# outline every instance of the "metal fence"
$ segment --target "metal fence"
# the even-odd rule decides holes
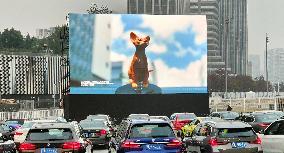
[[[211,112],[224,111],[226,111],[229,105],[232,109],[232,111],[241,112],[251,112],[265,110],[276,110],[283,111],[284,105],[284,97],[282,96],[280,97],[269,97],[249,98],[241,98],[231,99],[227,99],[220,97],[210,97],[209,100],[209,106],[211,110]]]
[[[4,121],[8,119],[34,119],[45,118],[51,116],[63,117],[64,115],[64,110],[62,109],[49,109],[47,110],[37,110],[27,111],[9,112],[0,112],[0,121]]]

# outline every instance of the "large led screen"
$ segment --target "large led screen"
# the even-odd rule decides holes
[[[155,15],[121,14],[69,14],[69,34],[71,94],[164,94],[187,93],[207,93],[207,29],[206,16],[200,15]]]

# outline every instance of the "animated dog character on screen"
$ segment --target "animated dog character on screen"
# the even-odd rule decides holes
[[[149,36],[142,38],[137,36],[135,33],[131,32],[130,34],[130,38],[133,44],[135,45],[136,49],[135,53],[132,60],[128,73],[130,83],[132,87],[133,88],[137,88],[139,83],[143,83],[143,87],[148,87],[149,83],[148,79],[149,77],[149,73],[147,59],[145,52],[145,48],[149,45],[150,38]]]

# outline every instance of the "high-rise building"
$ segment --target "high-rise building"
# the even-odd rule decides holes
[[[268,51],[268,55],[267,59],[268,63],[268,80],[272,82],[273,83],[284,82],[284,49],[282,48],[275,48],[277,49],[272,49]]]
[[[220,26],[219,15],[219,0],[186,0],[185,4],[184,14],[195,15],[206,15],[207,23],[207,39],[208,59],[208,70],[209,72],[214,71],[221,68],[224,68],[225,64],[222,58],[222,56],[220,50],[220,29],[219,24]]]
[[[128,13],[133,14],[152,14],[163,15],[161,14],[168,15],[166,14],[173,15],[182,14],[184,13],[185,1],[187,0],[128,0],[127,5],[127,7]]]
[[[252,67],[252,62],[250,60],[248,63],[247,72],[247,76],[251,76],[252,78],[252,70],[253,72]]]
[[[110,35],[111,29],[111,17],[107,15],[100,15],[76,14],[69,14],[70,28],[69,27],[70,34],[70,54],[71,82],[71,86],[81,86],[80,81],[92,81],[105,80],[109,81],[111,78],[111,72],[110,49],[111,39]]]
[[[249,55],[249,62],[253,63],[252,64],[252,78],[255,78],[261,76],[260,67],[260,63],[261,65],[260,60],[260,56],[258,55]]]
[[[248,44],[247,39],[248,41],[247,22],[247,0],[220,0],[219,7],[219,13],[220,39],[220,51],[224,61],[225,61],[225,55],[227,55],[228,61],[227,67],[231,68],[231,72],[235,74],[243,75],[247,75],[248,55]]]
[[[11,54],[7,55],[2,53],[0,56],[0,90],[1,94],[60,94],[64,94],[68,88],[69,82],[69,78],[68,74],[69,68],[66,62],[66,57],[48,55],[46,54],[41,54],[35,55],[34,53],[29,55]]]
[[[36,29],[36,38],[41,39],[45,38],[49,36],[54,32],[55,32],[55,27],[50,27],[52,28],[44,29]]]

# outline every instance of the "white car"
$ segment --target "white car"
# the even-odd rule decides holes
[[[46,122],[57,122],[54,120],[34,120],[32,121],[25,121],[22,127],[16,130],[14,136],[14,141],[17,147],[18,148],[20,144],[21,143],[25,141],[27,134],[30,129],[35,123]]]
[[[263,151],[266,153],[283,153],[284,151],[284,120],[282,119],[283,120],[278,120],[273,123],[262,132],[264,134],[259,134],[259,135],[262,139]]]

